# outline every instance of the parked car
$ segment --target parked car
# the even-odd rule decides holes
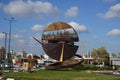
[[[9,63],[7,64],[5,64],[5,68],[13,68],[15,66],[13,64]]]
[[[120,67],[118,67],[117,71],[120,73]]]

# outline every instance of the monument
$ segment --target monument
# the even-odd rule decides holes
[[[44,68],[48,69],[59,69],[64,68],[71,67],[78,64],[82,63],[83,59],[81,56],[76,54],[77,51],[79,46],[75,45],[75,42],[78,42],[79,40],[78,34],[77,33],[73,27],[66,23],[62,22],[54,22],[56,23],[49,24],[45,29],[42,35],[41,40],[41,41],[36,39],[35,37],[32,37],[42,45],[43,49],[48,56],[58,61],[58,62],[48,65]],[[75,61],[74,56],[80,57],[82,59],[80,60],[76,60]]]

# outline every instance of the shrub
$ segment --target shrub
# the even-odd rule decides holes
[[[93,65],[77,65],[75,66],[71,69],[78,70],[112,70],[112,67],[110,66],[102,66],[104,67]]]

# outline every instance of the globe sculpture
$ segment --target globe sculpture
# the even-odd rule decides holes
[[[56,23],[49,24],[45,29],[43,33],[41,38],[41,42],[34,37],[33,38],[40,43],[41,43],[44,50],[47,55],[53,59],[57,60],[59,62],[53,63],[51,64],[46,66],[45,68],[48,69],[59,69],[64,68],[71,67],[78,64],[82,63],[83,59],[81,56],[76,54],[77,51],[79,46],[75,45],[75,42],[78,42],[79,40],[78,34],[77,33],[73,27],[66,23],[62,22],[54,22]],[[78,60],[74,59],[75,56],[80,57],[80,60]]]

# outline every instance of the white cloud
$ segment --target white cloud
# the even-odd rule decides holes
[[[115,5],[110,7],[108,11],[104,14],[100,13],[98,13],[98,16],[106,19],[116,18],[120,18],[120,3],[119,3]]]
[[[2,33],[0,33],[0,39],[1,41],[4,37],[4,34]]]
[[[59,12],[58,8],[54,6],[50,3],[48,2],[36,1],[34,2],[30,0],[25,1],[21,0],[14,0],[16,1],[11,1],[8,5],[4,5],[3,9],[4,9],[5,12],[10,14],[13,15],[24,17],[39,17],[40,15],[40,17],[44,15],[47,16],[57,16]]]
[[[118,29],[113,29],[113,30],[108,32],[108,35],[111,36],[120,36],[120,30]]]
[[[19,44],[24,44],[25,42],[25,40],[24,39],[20,39],[19,41],[18,39]]]
[[[66,16],[70,17],[74,17],[78,15],[78,7],[73,7],[69,9],[68,9],[66,13]]]
[[[98,36],[94,35],[93,37],[94,39],[98,39]]]
[[[78,24],[79,23],[73,22],[71,22],[67,24],[71,25],[76,31],[77,31],[81,33],[88,33],[88,30],[86,26]]]
[[[12,38],[17,39],[22,39],[24,37],[22,35],[16,34],[12,36]]]
[[[43,30],[43,25],[42,25],[37,24],[33,26],[32,29],[34,31],[39,31]]]

